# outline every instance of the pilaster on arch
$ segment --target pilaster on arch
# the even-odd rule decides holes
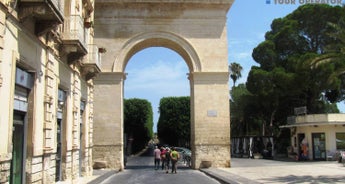
[[[200,72],[202,68],[202,65],[200,61],[199,57],[197,53],[193,47],[188,41],[181,37],[173,33],[167,32],[158,31],[156,32],[148,32],[139,34],[129,39],[123,45],[118,56],[117,56],[113,65],[112,72],[121,72],[125,71],[125,68],[129,60],[133,55],[142,50],[149,47],[163,47],[171,49],[178,53],[185,61],[188,67],[190,72]]]

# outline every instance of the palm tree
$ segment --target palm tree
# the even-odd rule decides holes
[[[333,28],[334,32],[330,33],[330,35],[333,39],[334,41],[332,44],[326,45],[325,49],[325,53],[311,60],[311,65],[312,69],[320,66],[326,64],[336,64],[337,68],[335,72],[331,74],[328,78],[328,82],[329,84],[340,83],[338,82],[343,83],[339,85],[343,86],[345,82],[345,28],[345,17],[342,17],[338,23],[338,24],[329,23],[329,25]],[[341,87],[340,92],[341,94],[345,91],[344,87]],[[344,100],[344,97],[340,98]],[[336,92],[337,93],[340,91]]]
[[[330,44],[326,46],[326,52],[323,54],[311,60],[311,64],[312,68],[315,68],[323,64],[333,63],[341,61],[344,62],[345,60],[345,18],[342,18],[339,22],[338,24],[330,23],[329,24],[334,30],[334,32],[330,33],[330,36],[334,38],[334,43]],[[332,80],[331,78],[338,77],[343,74],[345,74],[345,67],[343,64],[343,67],[338,68],[337,72],[336,72],[331,76],[330,76],[330,80]]]
[[[239,79],[241,76],[241,72],[243,69],[241,65],[235,62],[233,64],[232,62],[229,66],[230,77],[233,81],[233,87],[235,86],[237,79]]]

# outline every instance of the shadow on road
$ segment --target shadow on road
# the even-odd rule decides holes
[[[128,164],[127,164],[125,169],[136,170],[150,169],[154,170],[154,166],[153,164],[151,165],[143,165],[140,163],[130,163]],[[187,170],[191,169],[190,167],[186,166],[181,163],[179,163],[178,168],[180,170]],[[161,170],[160,168],[159,170]]]
[[[152,169],[153,171],[154,167],[155,166],[145,165],[128,165],[127,164],[126,169],[135,170],[150,169]]]

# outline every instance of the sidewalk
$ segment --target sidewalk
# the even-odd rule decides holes
[[[61,181],[55,183],[57,184],[98,184],[105,180],[112,175],[117,173],[117,171],[108,169],[100,169],[98,170],[93,170],[93,175],[91,176],[85,177],[81,177],[77,179],[74,181]]]
[[[88,177],[85,182],[84,180],[83,183],[92,184],[98,184],[105,180],[112,175],[116,174],[118,172],[114,170],[101,169],[99,170],[93,170],[93,175],[92,177]]]
[[[201,169],[201,171],[212,177],[218,179],[222,184],[226,183],[237,184],[245,184],[249,183],[253,184],[264,183],[345,183],[345,167],[341,164],[335,161],[305,162],[291,162],[271,160],[259,159],[233,158],[231,160],[232,168],[215,168]]]

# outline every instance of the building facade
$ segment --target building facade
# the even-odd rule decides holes
[[[93,19],[94,1],[88,0],[1,0],[0,7],[0,138],[0,183],[54,183],[58,181],[74,181],[83,176],[88,176],[92,174],[92,142],[93,120],[93,77],[100,72],[101,56],[102,49],[93,44]]]
[[[189,69],[188,79],[191,87],[191,137],[193,156],[193,168],[203,167],[203,162],[211,162],[213,167],[230,167],[230,122],[228,91],[228,82],[229,78],[226,15],[234,0],[159,0],[116,0],[112,1],[106,0],[64,0],[0,0],[0,155],[0,184],[15,183],[54,183],[60,181],[76,183],[80,177],[92,175],[92,160],[107,161],[107,167],[120,170],[124,168],[123,149],[123,96],[126,64],[134,54],[148,47],[164,47],[174,50],[184,58]],[[101,67],[101,55],[104,60]]]
[[[310,114],[306,115],[302,115],[290,117],[288,119],[288,124],[280,127],[283,128],[290,128],[291,132],[291,149],[288,151],[290,155],[295,155],[296,159],[303,160],[327,160],[331,159],[335,161],[337,153],[341,150],[345,150],[345,114]]]

